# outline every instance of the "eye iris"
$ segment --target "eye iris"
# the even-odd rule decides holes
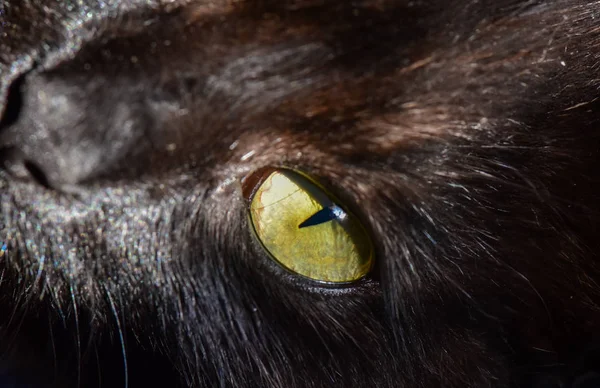
[[[373,259],[372,245],[365,229],[355,217],[343,209],[334,198],[322,188],[303,175],[287,169],[278,169],[271,172],[256,189],[250,203],[250,217],[257,236],[266,249],[281,265],[298,274],[319,281],[334,283],[343,283],[358,280],[370,270]]]

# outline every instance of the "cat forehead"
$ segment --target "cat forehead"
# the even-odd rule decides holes
[[[314,139],[302,139],[304,133],[337,130],[343,134],[323,152],[356,152],[356,136],[368,132],[364,149],[391,151],[411,140],[449,135],[466,136],[464,128],[485,129],[494,107],[520,103],[513,92],[520,84],[534,87],[539,74],[560,71],[578,49],[578,41],[590,32],[594,6],[560,2],[535,3],[522,1],[482,2],[469,1],[443,2],[371,1],[295,1],[188,1],[103,3],[83,2],[74,5],[56,1],[43,9],[8,1],[4,15],[3,30],[13,38],[1,41],[0,60],[0,93],[6,94],[9,85],[21,74],[31,70],[59,73],[59,82],[71,82],[91,92],[101,91],[101,79],[116,86],[122,96],[125,91],[150,99],[151,109],[170,122],[172,115],[185,115],[190,95],[195,102],[210,100],[210,106],[227,106],[225,118],[237,121],[243,112],[246,123],[258,118],[253,127],[265,133],[279,133],[273,138],[299,137],[282,144],[315,144]],[[234,135],[227,142],[239,145],[240,158],[254,150],[245,149]],[[360,128],[344,141],[343,130],[358,123]],[[516,75],[508,80],[498,75],[508,71]],[[40,20],[27,30],[30,20]],[[233,129],[244,130],[236,123]],[[328,15],[336,15],[335,23]],[[259,115],[269,114],[261,121]]]

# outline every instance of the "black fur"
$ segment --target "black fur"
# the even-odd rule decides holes
[[[567,387],[600,386],[594,379],[600,324],[600,237],[600,110],[600,3],[581,0],[291,0],[49,1],[7,0],[0,2],[0,229],[0,385],[48,387],[182,386],[197,387]],[[343,288],[325,287],[297,278],[273,264],[251,235],[239,181],[262,166],[288,166],[308,172],[328,186],[363,220],[377,244],[377,266],[367,279]]]

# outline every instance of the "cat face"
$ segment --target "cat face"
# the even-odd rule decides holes
[[[196,387],[511,387],[573,383],[596,365],[581,355],[596,339],[599,319],[598,218],[598,55],[600,6],[590,1],[291,1],[53,2],[44,6],[11,0],[0,6],[0,159],[0,372],[20,379],[33,373],[43,386],[144,386],[162,384]],[[258,189],[256,175],[266,169],[300,175],[316,185],[303,184],[293,193],[322,193],[360,225],[373,253],[365,276],[339,283],[310,279],[320,255],[303,272],[283,263],[279,251],[262,241],[249,209]],[[336,214],[326,222],[340,222],[332,234],[294,235],[295,243],[274,243],[285,252],[301,243],[318,250],[349,230]],[[286,201],[264,227],[279,223],[297,206]],[[272,237],[299,231],[284,227]]]

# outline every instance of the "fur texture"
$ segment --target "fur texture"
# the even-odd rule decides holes
[[[0,5],[0,243],[0,378],[43,387],[185,386],[190,387],[381,387],[577,387],[599,367],[593,346],[600,338],[599,198],[600,102],[600,2],[579,0],[203,0],[152,2],[137,0],[4,0]],[[296,167],[320,179],[364,221],[377,245],[377,266],[367,279],[346,288],[323,287],[298,278],[275,266],[250,234],[239,181],[253,170],[268,165]]]

